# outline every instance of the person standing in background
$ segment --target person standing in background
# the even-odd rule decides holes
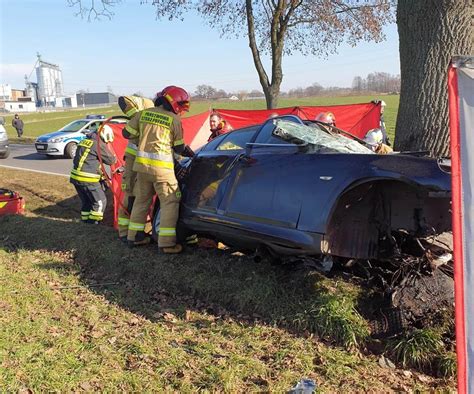
[[[24,123],[22,119],[21,120],[18,114],[15,114],[14,118],[12,120],[12,125],[15,129],[19,138],[21,138],[23,134],[23,131]]]

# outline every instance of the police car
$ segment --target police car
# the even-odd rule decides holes
[[[0,117],[0,159],[6,158],[8,157],[10,152],[9,147],[9,143],[7,133],[3,125],[4,123],[3,119],[4,118]]]
[[[105,115],[87,115],[85,119],[76,120],[68,124],[57,131],[39,136],[35,142],[35,146],[38,153],[50,156],[65,156],[72,159],[75,155],[78,143],[85,138],[86,138],[87,134],[97,131],[99,127],[105,120]],[[113,123],[122,123],[127,122],[124,120],[114,120]]]

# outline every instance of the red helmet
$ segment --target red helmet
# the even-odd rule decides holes
[[[169,103],[172,108],[173,112],[177,114],[189,111],[190,105],[190,97],[188,93],[182,88],[173,85],[171,86],[167,86],[157,95],[162,97]]]
[[[336,126],[336,119],[333,113],[331,112],[323,112],[319,114],[318,115],[315,119],[317,121],[318,121],[329,124],[329,125]]]

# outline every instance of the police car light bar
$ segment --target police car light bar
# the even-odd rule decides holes
[[[99,115],[91,114],[86,116],[86,119],[105,119],[105,115]]]

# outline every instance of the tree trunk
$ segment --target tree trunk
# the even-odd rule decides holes
[[[401,86],[399,109],[397,119],[395,145],[396,150],[429,150],[434,155],[448,155],[449,149],[447,74],[448,66],[452,56],[472,54],[473,40],[471,22],[473,9],[469,0],[398,0],[397,13],[397,22],[400,44]]]
[[[273,109],[277,107],[278,103],[278,92],[275,92],[275,90],[272,85],[268,88],[263,88],[266,101],[267,109]]]

